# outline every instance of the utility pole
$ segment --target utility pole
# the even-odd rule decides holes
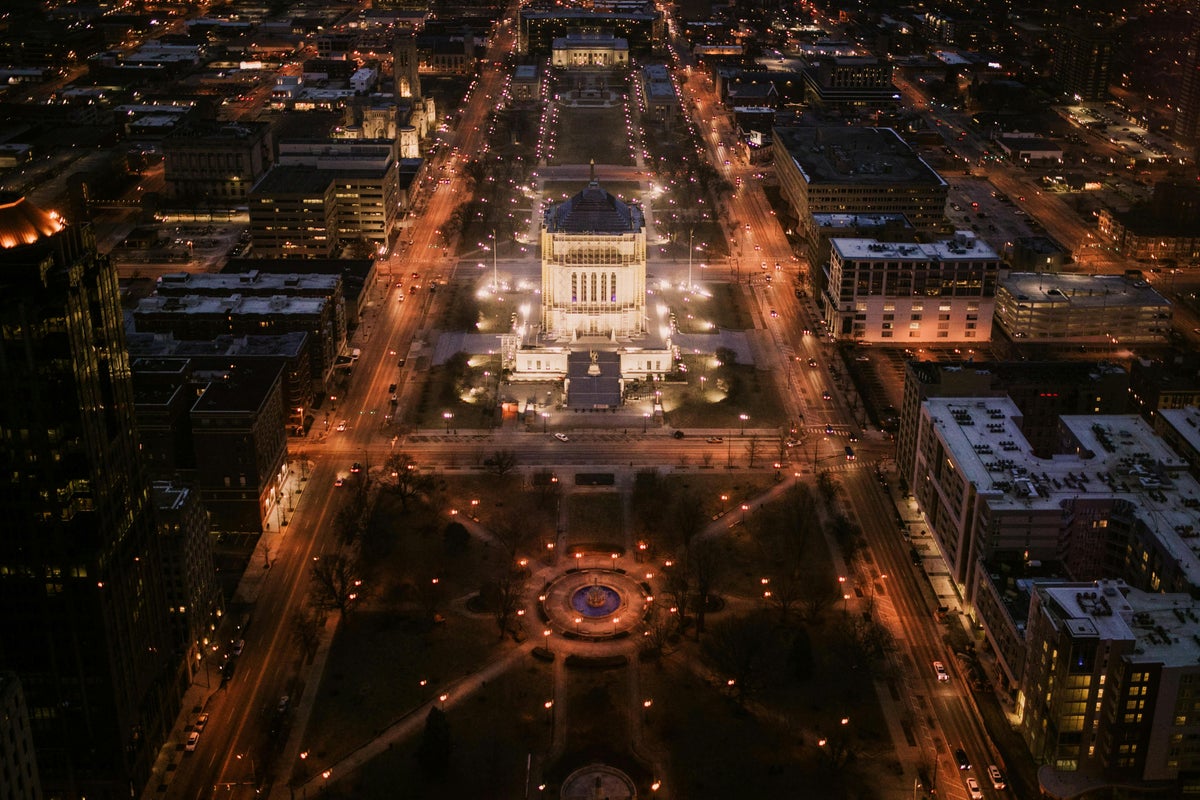
[[[688,265],[687,282],[686,291],[690,293],[692,289],[692,271],[693,249],[693,239],[694,229],[689,229]]]

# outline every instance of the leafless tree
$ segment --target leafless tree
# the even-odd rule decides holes
[[[645,623],[645,628],[641,646],[642,651],[657,657],[669,654],[671,645],[677,633],[678,623],[677,615],[670,612],[669,607],[660,602],[653,605]]]
[[[431,493],[435,486],[435,479],[430,473],[422,472],[407,453],[393,453],[386,458],[383,470],[384,486],[399,499],[403,510],[407,510],[409,502],[421,495]]]
[[[771,650],[776,643],[777,632],[773,622],[763,611],[726,619],[714,624],[704,644],[704,651],[718,674],[732,682],[730,686],[735,699],[741,704],[764,687]]]
[[[526,552],[538,533],[541,515],[537,513],[526,504],[517,499],[496,513],[486,524],[492,534],[492,538],[500,545],[509,563],[514,562],[520,552]]]
[[[755,462],[759,455],[761,443],[757,435],[751,435],[745,445],[745,451],[747,456],[749,468],[754,468]]]
[[[836,594],[829,586],[825,585],[812,574],[803,574],[799,577],[800,589],[800,595],[799,602],[803,620],[809,623],[817,621],[826,609],[830,607],[837,598]]]
[[[527,585],[528,574],[526,570],[514,568],[507,565],[497,573],[494,581],[493,614],[498,628],[499,638],[503,639],[510,629],[515,613],[519,607]]]
[[[691,545],[693,538],[702,531],[707,519],[702,502],[695,493],[689,491],[678,497],[674,503],[667,523],[671,528],[686,551]]]
[[[311,565],[310,578],[310,597],[314,607],[324,610],[337,610],[345,616],[355,602],[362,599],[363,588],[360,573],[354,560],[341,553],[330,553],[315,558]]]
[[[515,451],[507,449],[500,449],[495,451],[489,460],[491,463],[486,465],[498,476],[503,477],[513,471],[518,464],[518,458]]]
[[[696,614],[697,618],[696,633],[697,638],[705,631],[706,611],[713,593],[723,574],[727,563],[725,555],[721,550],[721,545],[711,539],[705,539],[694,543],[687,555],[687,567],[693,577],[697,596],[697,605]]]
[[[319,614],[311,608],[302,608],[291,615],[291,633],[293,639],[300,649],[305,659],[313,657],[319,643],[322,620]]]

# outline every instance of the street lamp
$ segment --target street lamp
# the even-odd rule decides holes
[[[543,433],[545,434],[547,431],[548,419],[550,415],[548,412],[541,412],[540,415],[543,421]]]
[[[745,427],[749,417],[747,414],[743,413],[738,416],[741,422],[741,436],[745,436]]]
[[[647,432],[648,421],[651,415],[648,411],[643,414],[643,435]]]
[[[446,433],[450,433],[450,425],[453,414],[450,412],[444,412],[443,417],[445,421],[446,429]]]

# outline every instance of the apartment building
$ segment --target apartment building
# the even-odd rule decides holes
[[[1002,264],[997,253],[969,232],[959,232],[953,239],[931,243],[895,243],[859,238],[835,238],[830,241],[829,273],[821,303],[832,334],[838,339],[891,344],[989,341],[997,283]]]

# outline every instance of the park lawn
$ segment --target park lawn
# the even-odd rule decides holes
[[[332,785],[323,796],[351,800],[394,800],[399,797],[421,800],[428,798],[469,798],[481,800],[522,797],[525,787],[527,754],[537,757],[548,749],[550,729],[543,703],[553,695],[552,667],[530,659],[492,680],[476,693],[446,710],[451,745],[450,766],[446,774],[441,777],[424,774],[416,757],[422,734],[399,744],[363,767],[358,773]]]
[[[770,373],[747,365],[736,364],[723,366],[720,374],[732,377],[731,394],[722,395],[716,388],[718,375],[712,370],[707,371],[704,394],[700,395],[700,374],[694,374],[690,367],[686,384],[664,383],[662,388],[664,405],[668,424],[676,428],[726,429],[738,433],[742,427],[741,414],[747,415],[746,427],[750,429],[779,428],[787,420]],[[773,457],[773,445],[760,440],[764,459]],[[734,453],[735,463],[746,463],[744,448],[740,458]]]
[[[586,546],[622,547],[625,540],[625,529],[624,512],[620,494],[616,492],[578,492],[565,495],[567,547]]]
[[[628,165],[634,163],[630,149],[631,139],[626,131],[623,104],[618,100],[609,108],[559,106],[557,130],[554,153],[547,161],[553,165],[588,164],[592,159],[598,164],[611,164]],[[611,132],[613,135],[597,135],[598,131]]]
[[[676,315],[676,323],[680,332],[698,334],[715,333],[721,330],[743,330],[753,327],[745,302],[745,297],[737,288],[725,283],[708,283],[702,288],[713,293],[711,297],[696,293],[690,294],[685,303],[683,293],[677,288],[659,289],[657,293],[664,298],[671,309]],[[704,278],[697,265],[693,270],[693,282],[699,284]]]
[[[769,474],[721,471],[709,473],[669,473],[664,476],[671,498],[688,493],[700,502],[706,515],[711,518],[722,511],[721,495],[725,495],[729,499],[723,503],[725,509],[735,508],[741,503],[755,498],[770,489],[776,483]]]

